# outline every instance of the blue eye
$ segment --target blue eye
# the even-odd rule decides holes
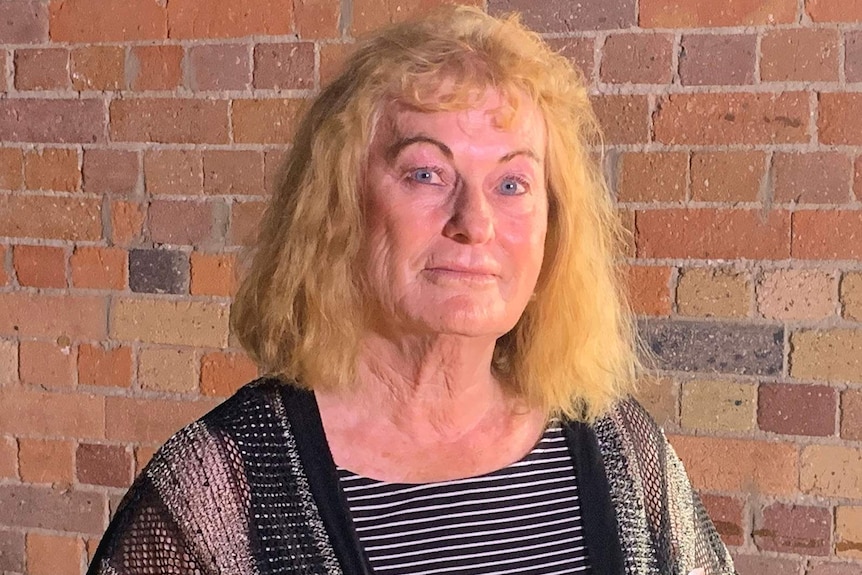
[[[511,195],[509,196],[520,195],[526,193],[526,187],[522,181],[516,178],[509,177],[502,180],[498,189],[504,195]]]
[[[436,170],[429,168],[417,168],[408,173],[409,179],[417,183],[436,185],[442,184],[442,179]]]

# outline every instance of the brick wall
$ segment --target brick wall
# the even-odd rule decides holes
[[[299,105],[320,87],[360,33],[435,3],[431,0],[3,0],[0,4],[0,419],[0,573],[80,574],[124,489],[167,435],[207,410],[256,373],[229,337],[227,322],[237,249],[257,221],[267,193],[274,185]],[[848,575],[862,573],[862,113],[862,3],[843,0],[580,0],[485,0],[493,13],[520,9],[526,22],[582,67],[593,87],[595,105],[606,129],[606,170],[632,235],[629,274],[645,340],[656,355],[656,376],[643,385],[642,397],[666,428],[745,575]]]

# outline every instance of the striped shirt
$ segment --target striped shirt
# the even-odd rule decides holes
[[[404,484],[384,482],[362,477],[339,467],[338,472],[359,537],[376,575],[524,575],[591,574],[585,543],[574,468],[559,422],[553,420],[534,449],[521,460],[497,471],[470,478],[423,484]]]

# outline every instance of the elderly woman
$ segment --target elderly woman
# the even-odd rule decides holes
[[[499,20],[463,7],[387,29],[361,45],[340,76],[319,95],[300,124],[287,166],[285,183],[266,212],[251,268],[234,305],[234,333],[270,377],[258,380],[167,442],[130,489],[98,551],[90,573],[379,574],[684,574],[701,567],[707,575],[733,574],[732,562],[662,433],[628,396],[637,368],[631,319],[623,303],[616,271],[619,225],[587,145],[597,132],[583,81],[570,64],[512,18]]]

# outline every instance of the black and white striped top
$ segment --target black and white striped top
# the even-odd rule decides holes
[[[398,484],[369,479],[340,468],[338,472],[360,540],[377,575],[524,575],[587,574],[591,572],[585,544],[574,467],[558,421],[552,421],[536,447],[521,460],[502,469],[478,477],[424,484]]]

